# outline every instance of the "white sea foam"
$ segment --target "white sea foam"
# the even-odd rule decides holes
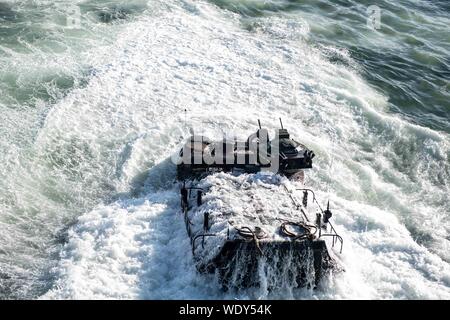
[[[441,184],[434,180],[439,165],[449,154],[448,136],[413,126],[385,112],[386,98],[374,91],[354,70],[329,62],[323,53],[299,39],[280,38],[280,31],[255,36],[239,27],[239,17],[202,2],[184,2],[184,7],[173,4],[160,4],[164,9],[140,18],[120,34],[115,49],[111,52],[95,57],[95,74],[86,87],[75,90],[53,108],[37,138],[36,147],[44,159],[55,148],[67,148],[71,144],[81,146],[84,167],[77,168],[84,178],[112,187],[122,192],[112,204],[103,204],[81,216],[69,232],[68,241],[61,253],[61,262],[53,272],[58,279],[54,287],[42,298],[268,298],[450,298],[450,269],[448,263],[449,226],[445,214],[439,215],[448,196],[448,175],[442,174]],[[342,258],[347,272],[325,280],[318,291],[277,292],[271,295],[262,290],[222,293],[211,279],[196,272],[192,259],[190,245],[179,210],[178,190],[172,183],[175,177],[174,166],[166,160],[178,147],[188,130],[184,123],[187,108],[187,125],[213,138],[220,137],[222,130],[231,131],[242,137],[254,130],[257,117],[273,132],[280,116],[293,136],[317,152],[315,168],[307,173],[307,184],[317,189],[319,199],[331,199],[335,225],[345,242]],[[414,150],[422,159],[410,158],[407,148]],[[428,242],[416,241],[421,235],[429,236]]]
[[[107,206],[102,206],[82,216],[75,227],[69,232],[69,241],[65,247],[58,272],[60,277],[53,290],[42,297],[59,299],[72,298],[168,299],[205,298],[345,298],[450,298],[449,285],[450,270],[447,265],[415,242],[406,229],[393,214],[375,208],[337,198],[332,198],[335,214],[335,223],[345,240],[344,253],[340,256],[347,271],[332,278],[325,279],[318,290],[297,289],[286,291],[267,292],[262,289],[223,293],[213,276],[202,275],[197,272],[194,266],[190,242],[187,236],[179,204],[178,185],[165,191],[152,192],[140,198],[119,201]],[[222,175],[214,177],[217,185],[226,183],[227,178]],[[238,194],[233,201],[238,205],[241,200]],[[251,184],[248,188],[262,188],[257,184]],[[267,207],[280,205],[275,203],[266,203]],[[224,196],[230,201],[231,193]]]

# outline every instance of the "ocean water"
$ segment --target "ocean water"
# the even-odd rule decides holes
[[[450,298],[450,56],[450,7],[447,1],[404,0],[398,1],[363,1],[262,0],[80,1],[2,1],[0,8],[0,299],[29,298],[57,299],[74,298],[169,299],[173,298],[392,299]],[[262,290],[223,293],[217,284],[195,271],[188,238],[179,211],[178,189],[174,183],[175,168],[169,159],[192,128],[213,138],[230,131],[242,138],[255,130],[258,117],[273,134],[280,116],[292,135],[316,152],[315,167],[307,173],[306,184],[316,189],[321,201],[331,200],[335,224],[345,243],[341,258],[347,272],[325,279],[318,290],[294,289],[270,293]]]

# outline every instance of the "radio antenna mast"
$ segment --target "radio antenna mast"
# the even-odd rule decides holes
[[[258,120],[258,124],[260,129],[261,129],[261,123],[259,118]]]
[[[284,129],[281,117],[279,119],[281,125],[281,129]]]

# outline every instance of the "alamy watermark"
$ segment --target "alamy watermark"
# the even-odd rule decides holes
[[[367,27],[373,30],[377,30],[381,29],[381,8],[375,5],[372,5],[367,8]]]
[[[82,15],[80,7],[76,5],[70,4],[71,5],[66,5],[64,6],[58,5],[58,8],[65,17],[65,24],[67,28],[74,29],[81,29]]]
[[[192,136],[182,147],[180,153],[171,155],[172,162],[177,165],[210,165],[220,166],[231,165],[229,166],[250,165],[261,166],[262,171],[278,172],[280,165],[279,140],[277,136],[269,142],[268,130],[261,129],[249,136],[246,141],[236,141],[236,139],[224,137],[222,141],[211,142],[202,135],[196,135],[192,131]]]

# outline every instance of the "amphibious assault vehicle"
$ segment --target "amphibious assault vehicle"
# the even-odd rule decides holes
[[[179,161],[177,165],[177,178],[180,183],[181,209],[192,248],[192,252],[198,271],[204,273],[216,273],[223,289],[262,286],[270,288],[288,284],[295,287],[316,287],[322,277],[328,272],[342,270],[334,251],[342,251],[343,240],[330,222],[332,215],[328,204],[324,211],[320,205],[313,190],[303,185],[303,171],[312,167],[314,153],[305,146],[291,138],[288,130],[284,129],[280,119],[281,126],[273,139],[269,139],[268,130],[262,128],[259,121],[259,129],[245,141],[228,140],[212,141],[203,136],[192,135],[185,143],[179,153]]]

